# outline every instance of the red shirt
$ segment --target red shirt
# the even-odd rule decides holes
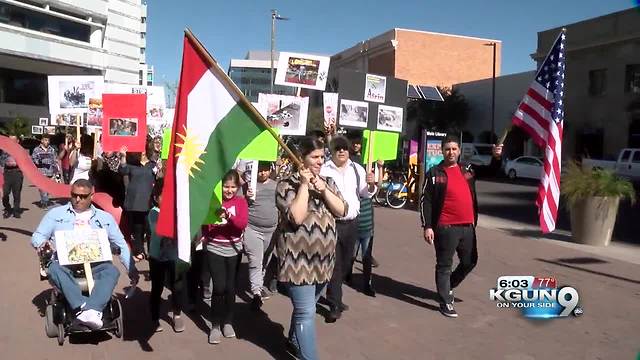
[[[445,171],[447,176],[447,185],[443,207],[440,215],[438,225],[470,224],[474,224],[474,212],[472,196],[470,187],[459,166],[455,165],[450,167],[445,167]]]

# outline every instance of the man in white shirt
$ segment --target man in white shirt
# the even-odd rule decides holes
[[[348,211],[345,217],[336,219],[337,240],[336,251],[336,262],[333,274],[327,289],[327,297],[331,310],[325,321],[332,323],[341,317],[341,312],[349,308],[342,301],[342,283],[349,270],[356,240],[358,236],[358,224],[357,219],[360,208],[360,197],[371,198],[376,192],[374,174],[367,174],[364,168],[360,165],[351,161],[349,157],[350,142],[343,135],[332,138],[330,146],[332,154],[331,160],[327,161],[321,168],[320,175],[326,177],[331,177],[335,182],[341,194],[348,205]]]

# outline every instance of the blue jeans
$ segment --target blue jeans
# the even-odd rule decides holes
[[[46,192],[41,191],[43,190],[39,190],[41,201],[42,204],[47,204],[49,201],[49,194]]]
[[[289,339],[293,344],[297,346],[300,352],[301,360],[318,360],[317,354],[315,322],[316,304],[322,291],[325,287],[327,283],[312,285],[294,285],[290,283],[286,285],[293,307],[289,332]]]
[[[96,265],[92,265],[92,273],[94,281],[94,287],[89,297],[84,296],[70,269],[60,265],[57,261],[53,261],[47,270],[50,281],[61,291],[72,309],[80,308],[84,304],[83,309],[92,309],[102,312],[109,302],[119,278],[119,272],[115,266],[109,262],[100,263]]]
[[[372,232],[371,230],[366,230],[368,231],[359,231],[357,240],[355,244],[354,253],[354,257],[356,257],[358,252],[363,260],[367,251],[371,238]]]

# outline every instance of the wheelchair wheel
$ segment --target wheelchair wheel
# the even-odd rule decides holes
[[[392,208],[396,209],[400,209],[404,207],[407,201],[407,192],[406,187],[402,184],[392,184],[395,185],[393,189],[390,187],[387,192],[386,196],[387,204]]]
[[[63,324],[58,324],[58,332],[57,337],[58,343],[61,347],[64,343],[65,339],[65,333]]]
[[[114,335],[118,338],[122,338],[123,334],[123,317],[121,304],[119,300],[116,300],[116,304],[117,302],[119,316],[115,319],[116,327],[114,331]]]
[[[48,338],[56,338],[58,335],[58,326],[54,323],[53,318],[53,306],[51,305],[47,305],[45,311],[45,332]]]

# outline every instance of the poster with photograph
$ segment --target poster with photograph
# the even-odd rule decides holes
[[[260,93],[258,97],[258,105],[256,108],[274,128],[278,129],[279,133],[283,135],[306,135],[306,130],[309,102],[309,97],[300,97],[272,94],[266,94]]]
[[[370,74],[366,74],[365,83],[364,100],[367,101],[382,103],[385,103],[386,89],[386,77]]]
[[[442,140],[446,135],[445,133],[435,132],[425,130],[423,131],[424,155],[424,172],[426,173],[430,168],[439,164],[444,158],[441,149],[441,144]]]
[[[78,113],[79,114],[69,113],[61,113],[63,114],[58,114],[52,117],[52,125],[57,126],[85,126],[85,118],[86,114]]]
[[[403,108],[383,105],[378,105],[377,124],[377,129],[381,130],[397,132],[402,132],[403,112]]]
[[[111,261],[112,257],[109,240],[105,229],[96,229],[84,228],[79,229],[55,232],[55,246],[60,265],[82,264],[86,262],[92,263],[94,262]]]
[[[92,127],[97,127],[102,125],[103,111],[102,98],[91,98],[89,104],[86,125]]]
[[[305,54],[284,52],[280,52],[278,62],[278,66],[275,78],[275,84],[302,88],[306,88],[324,91],[325,90],[330,61],[329,57]]]
[[[102,152],[118,151],[125,145],[130,152],[141,152],[145,150],[147,132],[146,123],[146,94],[103,94],[102,100],[103,104],[102,145]]]
[[[325,128],[335,127],[336,126],[338,110],[338,93],[329,93],[325,92],[323,95],[324,122]]]
[[[45,126],[49,125],[49,119],[47,118],[39,118],[39,125],[41,126]]]
[[[39,134],[43,134],[43,127],[41,126],[37,126],[35,125],[31,127],[31,133],[35,135]]]
[[[148,131],[161,136],[163,128],[170,127],[170,123],[167,124],[165,113],[166,111],[166,101],[164,87],[162,86],[151,86],[122,84],[105,84],[105,93],[114,94],[145,94],[147,97],[147,119],[146,117]],[[174,119],[171,115],[171,121]]]
[[[248,188],[253,190],[253,196],[249,199],[254,200],[256,199],[257,189],[258,162],[257,160],[244,160],[244,168],[243,177],[244,181],[248,184]]]
[[[70,114],[87,113],[91,99],[99,99],[103,93],[104,87],[103,76],[48,76],[49,109],[52,117],[62,114]]]
[[[368,113],[368,104],[367,102],[342,99],[340,102],[339,125],[341,126],[350,127],[365,128],[367,127]]]
[[[56,133],[56,127],[54,126],[44,126],[44,133],[50,135],[55,135]]]

